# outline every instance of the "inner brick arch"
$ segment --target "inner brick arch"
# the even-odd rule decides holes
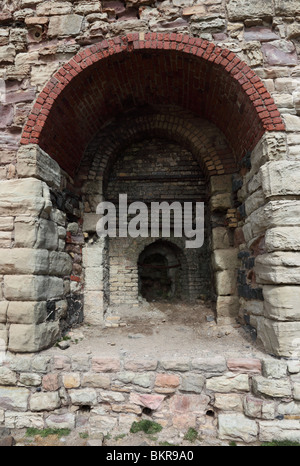
[[[103,41],[83,50],[57,71],[37,98],[22,134],[21,144],[36,144],[58,162],[61,167],[71,175],[74,175],[86,146],[102,125],[115,115],[136,107],[158,103],[175,104],[213,122],[224,134],[234,154],[240,158],[253,148],[266,131],[283,131],[284,127],[282,120],[272,98],[255,72],[232,52],[227,49],[223,49],[205,40],[180,34],[165,34],[148,33],[144,34],[132,34]]]
[[[110,171],[122,150],[134,142],[150,137],[157,137],[176,142],[192,152],[208,181],[210,176],[233,173],[238,170],[238,165],[222,133],[212,124],[206,120],[194,118],[190,114],[179,116],[161,112],[161,113],[142,114],[134,117],[121,116],[99,132],[89,145],[79,166],[75,178],[76,186],[80,189],[86,182],[99,181],[103,182],[102,192],[104,195]]]

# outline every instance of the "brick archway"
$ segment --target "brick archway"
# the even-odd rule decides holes
[[[38,145],[60,164],[59,165],[72,176],[80,161],[86,146],[100,126],[116,114],[134,107],[173,102],[216,124],[224,134],[234,154],[240,157],[253,148],[266,131],[284,131],[284,125],[272,98],[255,72],[232,52],[214,45],[205,40],[180,34],[141,33],[118,37],[96,44],[81,51],[55,73],[38,97],[23,131],[21,143]]]

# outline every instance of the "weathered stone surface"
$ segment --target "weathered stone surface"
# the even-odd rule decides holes
[[[72,260],[69,254],[68,253],[52,251],[49,255],[49,274],[51,275],[62,276],[66,276],[70,274],[72,270]]]
[[[262,374],[264,377],[271,378],[279,379],[282,378],[286,378],[287,374],[287,364],[285,361],[281,361],[270,359],[264,359],[262,362]]]
[[[0,301],[0,323],[6,323],[7,316],[8,302],[4,301]]]
[[[205,382],[205,378],[203,375],[199,374],[185,374],[187,375],[182,375],[181,385],[180,387],[182,391],[188,392],[201,393],[203,389]]]
[[[235,293],[236,287],[236,279],[237,275],[235,270],[222,270],[224,271],[220,271],[216,272],[215,277],[216,289],[218,296],[222,296],[231,295]]]
[[[104,319],[103,320],[104,312],[104,300],[103,291],[90,291],[84,294],[84,300],[85,322],[91,325],[103,325]]]
[[[59,278],[55,277],[32,275],[6,275],[4,278],[4,294],[7,300],[14,301],[46,301],[52,298],[62,298],[64,290],[63,287],[63,280]]]
[[[289,252],[283,251],[281,252],[275,252],[267,254],[263,254],[258,256],[255,261],[255,270],[257,283],[268,284],[298,284],[300,279],[300,252]]]
[[[267,163],[261,168],[262,178],[262,185],[264,194],[267,199],[273,196],[288,195],[297,195],[300,193],[299,186],[299,174],[300,162],[296,161],[278,161],[276,162],[271,162]]]
[[[277,228],[272,228],[267,231],[265,237],[265,244],[268,252],[272,252],[277,250],[286,251],[300,251],[300,239],[299,241],[300,233],[300,227],[275,227]]]
[[[231,193],[219,193],[217,194],[213,194],[210,199],[210,209],[213,211],[219,211],[226,210],[230,208],[232,204],[231,201]]]
[[[274,439],[279,440],[288,440],[298,442],[300,441],[299,420],[275,420],[271,421],[259,421],[259,440],[268,442]]]
[[[51,250],[56,250],[58,246],[58,228],[56,223],[50,220],[40,219],[38,225],[37,233],[37,237],[35,245],[36,248],[39,248]]]
[[[61,414],[50,414],[50,415],[46,417],[45,422],[47,427],[55,429],[71,429],[71,430],[75,428],[75,414],[73,413],[65,413]]]
[[[17,380],[16,373],[7,367],[3,366],[0,366],[0,385],[12,385],[12,386],[16,385]]]
[[[50,392],[44,393],[40,392],[42,393],[33,393],[30,398],[30,410],[35,411],[51,411],[56,409],[60,407],[60,400],[58,392]]]
[[[16,52],[15,46],[12,44],[11,44],[4,46],[0,47],[0,63],[13,63],[15,58]]]
[[[218,271],[219,270],[232,270],[238,267],[239,263],[238,256],[238,250],[233,248],[231,249],[225,249],[215,250],[213,253],[212,258],[212,262],[214,270]]]
[[[58,322],[52,322],[50,323],[44,323],[37,325],[11,324],[9,331],[9,350],[13,352],[25,353],[28,352],[35,352],[53,345],[57,340],[59,333],[59,327]]]
[[[129,400],[131,404],[132,403],[148,408],[152,410],[156,410],[160,408],[165,398],[165,395],[161,395],[143,394],[131,392]]]
[[[299,340],[300,322],[280,322],[260,317],[257,317],[258,335],[262,341],[266,350],[268,353],[284,357],[294,357],[299,358],[300,353]]]
[[[110,387],[110,376],[106,374],[88,373],[84,373],[86,374],[83,374],[81,383],[82,387],[99,388],[106,388]]]
[[[39,429],[43,429],[44,427],[43,413],[20,412],[14,411],[6,411],[6,423],[7,427],[12,428],[21,429],[31,427]]]
[[[206,386],[207,390],[210,390],[216,392],[227,393],[232,391],[234,392],[245,391],[245,392],[249,391],[249,382],[247,374],[236,374],[232,372],[227,372],[224,376],[214,377],[207,380]]]
[[[280,40],[273,41],[270,43],[263,43],[262,49],[266,63],[270,65],[297,65],[297,55],[295,47],[292,41]]]
[[[218,418],[219,426],[219,435],[221,439],[240,440],[249,443],[256,441],[258,433],[258,428],[256,422],[247,418],[243,414],[239,413],[229,414],[224,414],[220,413]]]
[[[236,20],[242,20],[250,18],[254,18],[272,16],[274,12],[273,9],[273,4],[271,0],[265,0],[262,2],[258,0],[251,1],[249,0],[229,0],[227,3],[227,8],[229,20],[235,21]]]
[[[218,296],[216,306],[217,318],[224,318],[222,317],[228,318],[226,317],[232,318],[236,317],[238,315],[239,307],[239,300],[238,296]]]
[[[20,382],[22,385],[29,386],[38,386],[41,384],[42,378],[39,374],[31,373],[21,373],[20,376]]]
[[[259,359],[245,358],[231,358],[227,360],[227,365],[228,369],[232,372],[255,373],[261,373],[261,362]]]
[[[277,397],[289,397],[292,395],[290,382],[285,379],[272,379],[266,378],[262,376],[255,376],[252,381],[253,383],[253,389],[255,394],[260,395],[258,394],[265,395],[276,398]]]
[[[297,15],[299,12],[299,6],[297,0],[275,0],[275,11],[276,15],[291,16]]]
[[[228,394],[222,393],[216,393],[215,395],[215,399],[214,406],[219,409],[223,411],[235,411],[242,412],[243,410],[243,404],[242,397],[243,395],[235,393]]]
[[[39,218],[29,217],[25,215],[22,215],[15,218],[15,246],[23,248],[34,248],[36,243],[39,224]]]
[[[300,130],[300,117],[295,115],[292,115],[287,113],[283,115],[284,123],[285,121],[286,130],[289,132],[299,132]]]
[[[56,2],[48,1],[44,1],[46,2],[41,2],[37,6],[36,11],[38,16],[64,15],[65,15],[69,14],[72,10],[72,3],[67,1],[54,1]]]
[[[93,357],[92,360],[92,368],[94,372],[107,372],[116,371],[120,370],[120,361],[117,359],[113,358],[109,358]]]
[[[49,262],[48,251],[42,250],[34,250],[28,249],[17,248],[4,251],[0,249],[0,273],[5,274],[47,274],[49,269]]]
[[[43,185],[41,181],[33,178],[28,178],[24,179],[14,179],[0,182],[0,215],[17,215],[24,214],[29,215],[34,214],[39,215],[45,206],[45,200],[43,196]]]
[[[300,320],[299,300],[300,300],[300,286],[278,286],[264,285],[263,288],[264,302],[265,316],[275,320],[283,320],[281,321],[290,320]]]
[[[95,389],[91,388],[83,388],[81,389],[73,389],[69,391],[69,393],[71,400],[73,404],[78,406],[83,405],[93,406],[97,404],[97,393]]]
[[[51,186],[55,188],[60,188],[60,184],[61,178],[59,165],[45,152],[36,145],[32,145],[22,146],[17,153],[18,171],[18,175],[23,178],[32,177],[42,180],[46,182]]]
[[[81,29],[83,20],[83,16],[75,14],[68,15],[56,16],[51,16],[49,23],[48,33],[50,37],[63,36],[71,36],[75,35],[79,33]]]
[[[2,387],[0,390],[0,409],[19,411],[26,411],[30,392],[29,390],[24,388],[18,387]]]

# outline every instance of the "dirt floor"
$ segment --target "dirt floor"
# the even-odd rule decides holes
[[[78,354],[85,354],[136,359],[147,358],[168,359],[200,357],[211,357],[223,355],[227,357],[259,357],[264,355],[261,345],[253,339],[253,335],[248,327],[234,322],[229,325],[217,325],[212,307],[202,301],[194,303],[170,302],[171,301],[149,303],[143,300],[139,306],[121,306],[109,309],[106,315],[106,328],[83,325],[69,332],[66,339],[60,343],[60,347],[52,348],[46,351],[67,355]],[[110,446],[151,446],[168,445],[195,446],[228,445],[229,443],[211,439],[207,440],[197,439],[192,443],[184,439],[183,434],[170,430],[150,436],[143,433],[128,434],[124,436],[110,436],[99,439],[86,438],[80,430],[75,430],[69,434],[61,437],[51,435],[44,438],[39,435],[27,436],[25,430],[13,431],[17,446],[95,446],[99,445]]]
[[[191,303],[163,301],[149,303],[143,300],[139,306],[120,306],[110,308],[106,315],[106,328],[101,328],[84,325],[68,333],[70,345],[65,354],[82,351],[103,355],[138,358],[143,357],[156,357],[157,359],[169,357],[211,357],[222,354],[230,357],[243,355],[248,356],[262,355],[263,349],[261,344],[254,339],[251,329],[234,321],[227,325],[222,325],[216,322],[212,306],[202,301]]]

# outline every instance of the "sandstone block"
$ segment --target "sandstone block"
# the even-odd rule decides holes
[[[91,290],[92,291],[102,290],[103,288],[103,267],[96,267],[90,268],[90,267],[85,269],[85,290],[87,291]]]
[[[28,352],[35,352],[52,346],[56,341],[59,335],[59,326],[58,322],[52,322],[50,323],[44,323],[37,325],[11,324],[9,331],[9,350],[13,352],[25,353]]]
[[[249,215],[257,209],[265,204],[266,200],[263,192],[260,188],[246,199],[245,204],[246,215]]]
[[[233,270],[237,268],[239,264],[238,255],[238,250],[233,248],[231,249],[225,249],[215,250],[213,253],[212,257],[212,261],[213,269],[216,271],[227,270]]]
[[[58,392],[43,392],[39,393],[34,393],[31,395],[30,402],[30,410],[33,411],[51,411],[56,409],[59,408],[61,403],[60,400]]]
[[[10,45],[2,46],[0,48],[0,63],[13,63],[15,58],[16,52],[15,46],[12,44],[8,44]]]
[[[36,12],[38,16],[64,15],[71,13],[72,9],[72,3],[67,1],[54,1],[56,2],[48,1],[44,1],[46,2],[42,2],[41,1],[39,5],[37,5]]]
[[[132,403],[148,408],[152,410],[156,410],[160,408],[165,398],[165,396],[164,395],[160,395],[144,394],[136,393],[132,392],[130,395],[130,400],[129,398],[130,403]]]
[[[261,362],[259,359],[247,358],[231,358],[226,361],[228,362],[227,363],[228,369],[232,372],[261,373]]]
[[[80,386],[80,374],[78,373],[66,373],[68,374],[63,374],[62,378],[64,387],[67,389],[69,389],[76,388]]]
[[[279,250],[284,251],[300,251],[300,227],[276,227],[270,229],[266,232],[265,239],[265,244],[268,252]]]
[[[57,224],[52,221],[44,219],[40,219],[38,225],[37,235],[37,239],[35,245],[36,249],[37,248],[52,250],[56,250],[58,246],[58,228]]]
[[[12,385],[12,386],[16,385],[17,381],[17,378],[16,373],[7,367],[3,366],[0,366],[0,385]]]
[[[267,352],[274,355],[284,357],[292,357],[299,358],[300,352],[299,336],[300,328],[300,322],[279,322],[261,317],[257,317],[257,330],[258,338],[262,341]]]
[[[234,393],[230,394],[220,393],[216,393],[215,395],[215,399],[214,406],[221,411],[235,411],[242,412],[243,410],[243,406],[242,395],[240,394]]]
[[[203,375],[199,374],[195,374],[189,373],[191,374],[186,374],[182,375],[181,387],[180,387],[182,391],[188,392],[201,393],[203,389],[205,382],[205,378]]]
[[[217,227],[212,229],[212,245],[213,249],[224,249],[229,248],[230,244],[228,230],[224,227]]]
[[[47,427],[55,429],[69,429],[73,430],[75,427],[75,414],[73,413],[65,413],[61,414],[50,414],[50,415],[46,417],[45,422]]]
[[[300,279],[300,252],[289,252],[283,251],[281,252],[275,252],[267,254],[263,254],[256,257],[254,271],[255,269],[256,279],[257,283],[268,284],[298,284]]]
[[[79,34],[83,21],[83,16],[75,14],[68,14],[70,15],[55,16],[51,16],[49,23],[49,27],[48,31],[49,37],[71,36]]]
[[[19,149],[17,154],[18,172],[19,177],[23,178],[32,177],[45,181],[50,186],[56,188],[60,188],[61,174],[59,165],[45,152],[36,145],[31,144],[29,145],[23,146]]]
[[[44,429],[44,421],[42,413],[21,412],[13,411],[6,411],[5,417],[6,425],[9,428],[24,429],[22,428],[33,427],[39,429]]]
[[[73,404],[78,406],[83,405],[93,406],[97,404],[97,393],[95,389],[91,388],[83,388],[81,389],[73,389],[69,391],[69,393],[72,403]]]
[[[10,249],[0,252],[0,273],[5,274],[47,274],[49,269],[49,262],[48,251],[42,250],[37,250],[18,248]]]
[[[15,246],[17,247],[30,248],[34,248],[36,243],[39,222],[38,218],[31,217],[24,215],[22,215],[15,218]]]
[[[7,319],[9,323],[22,324],[28,324],[26,325],[35,324],[39,324],[45,321],[47,314],[47,307],[46,302],[29,302],[15,301],[7,302],[8,306],[7,313]]]
[[[287,113],[283,115],[283,116],[287,132],[299,132],[300,130],[300,117],[295,115],[292,115]]]
[[[103,291],[89,291],[84,294],[84,306],[85,322],[91,325],[103,325],[104,308],[105,304],[104,303],[104,298]]]
[[[82,258],[84,267],[89,268],[97,267],[101,267],[103,264],[104,258],[103,254],[104,246],[104,241],[100,239],[92,246],[84,247],[82,250]]]
[[[297,1],[298,0],[275,0],[275,11],[276,15],[289,16],[293,16],[298,14],[299,10],[299,5]]]
[[[15,411],[26,411],[30,392],[29,390],[24,388],[18,387],[0,387],[0,409]]]
[[[262,185],[264,194],[267,199],[273,196],[299,195],[300,191],[299,185],[300,177],[299,173],[300,165],[300,161],[278,161],[276,162],[271,162],[267,163],[261,168],[262,178]]]
[[[284,65],[288,66],[297,64],[297,53],[294,45],[292,41],[280,39],[281,40],[276,40],[269,43],[267,42],[262,45],[262,49],[265,63],[272,65]]]
[[[34,215],[38,216],[44,208],[46,204],[44,197],[44,190],[43,183],[39,180],[32,178],[27,178],[25,179],[15,179],[3,181],[0,184],[0,216],[14,215],[13,216],[24,214],[29,215]]]
[[[4,294],[7,300],[12,301],[46,301],[52,298],[63,298],[63,279],[54,277],[31,275],[6,275],[4,278]]]
[[[61,252],[51,251],[49,255],[49,274],[52,275],[62,276],[66,276],[70,274],[72,270],[72,260],[69,254],[67,253]]]
[[[213,194],[210,199],[210,207],[212,211],[217,211],[226,210],[230,208],[232,204],[231,203],[231,193],[219,193],[217,194]]]
[[[222,270],[224,271],[220,271],[216,272],[215,276],[216,286],[216,291],[219,297],[220,296],[233,295],[235,292],[236,288],[236,284],[237,274],[235,270]]]
[[[110,377],[108,374],[104,374],[90,373],[87,372],[82,375],[82,381],[81,383],[82,387],[98,388],[102,388],[106,389],[110,387]]]
[[[298,442],[300,441],[299,420],[273,420],[265,421],[259,421],[259,440],[265,442],[269,442],[275,439],[276,441],[284,440],[288,440]]]
[[[219,426],[219,436],[221,439],[234,440],[238,440],[243,441],[247,443],[251,443],[257,440],[258,428],[255,421],[249,419],[241,413],[227,414],[220,413],[218,418]]]
[[[0,301],[0,323],[6,323],[7,317],[8,302],[6,301]]]
[[[300,297],[300,286],[280,286],[264,285],[263,288],[264,304],[265,316],[269,318],[274,320],[287,321],[300,320],[300,311],[299,307]]]
[[[113,358],[109,358],[93,357],[92,360],[92,368],[94,372],[109,372],[116,371],[120,370],[120,361],[117,359]]]
[[[235,392],[241,392],[239,391],[245,392],[249,391],[249,382],[247,374],[236,374],[232,372],[227,372],[224,376],[214,377],[207,379],[206,387],[207,389],[215,392],[228,393],[232,391]]]

